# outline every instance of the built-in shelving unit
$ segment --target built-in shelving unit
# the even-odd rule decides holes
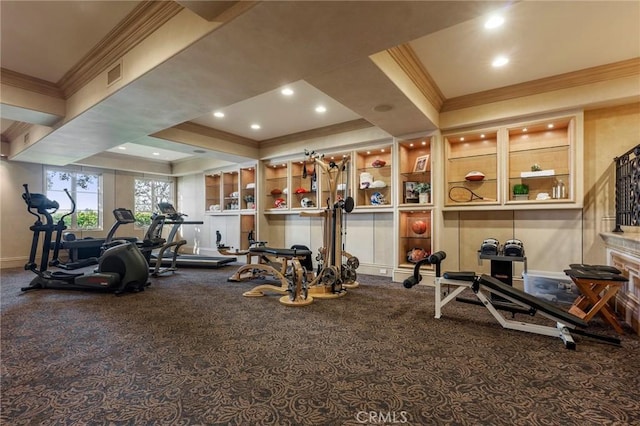
[[[356,209],[369,208],[384,208],[393,206],[393,197],[392,152],[392,145],[380,146],[356,151],[355,156],[355,167],[357,191],[355,198],[355,205]]]
[[[445,206],[454,206],[458,207],[482,204],[496,204],[499,200],[498,187],[498,135],[496,130],[481,130],[477,131],[453,134],[444,136],[445,151],[446,159],[445,165],[446,183],[444,202]],[[470,173],[474,176],[483,175],[482,180],[472,180]],[[458,188],[464,188],[469,191],[459,191]]]
[[[418,209],[414,210],[403,210],[399,212],[399,222],[398,258],[397,263],[399,268],[403,268],[409,270],[413,270],[417,262],[429,256],[432,252],[432,210],[428,209],[421,210]],[[431,265],[425,265],[421,267],[427,269],[431,269]]]
[[[222,173],[222,182],[223,202],[222,211],[235,211],[240,209],[239,184],[239,174],[237,170],[230,171],[226,171]]]
[[[574,197],[573,192],[571,168],[572,142],[573,138],[572,133],[573,120],[569,118],[559,118],[533,123],[529,123],[508,129],[508,184],[509,188],[508,195],[509,202],[562,202],[571,201]],[[519,197],[514,193],[514,189],[517,185],[526,186],[528,192],[527,196]]]
[[[256,231],[256,220],[255,216],[258,206],[256,196],[256,192],[258,177],[255,164],[247,164],[232,168],[221,169],[210,171],[204,173],[205,189],[206,228],[205,232],[208,236],[208,246],[203,249],[216,250],[216,232],[220,232],[222,236],[222,243],[230,246],[235,249],[248,247],[248,236],[251,231]]]
[[[221,173],[217,173],[205,174],[205,205],[208,210],[213,212],[221,210]]]
[[[347,161],[345,168],[335,175],[336,180],[337,200],[344,199],[349,196],[353,197],[354,189],[350,172],[353,167],[351,161]],[[331,197],[330,193],[329,180],[326,175],[318,172],[318,178],[320,183],[319,208],[326,208]],[[329,165],[333,162],[336,166],[339,164],[346,158],[351,159],[352,153],[329,153],[325,154],[322,160]]]
[[[399,175],[397,181],[397,189],[399,196],[399,206],[410,206],[415,207],[416,204],[432,204],[431,189],[421,197],[417,188],[419,184],[431,186],[432,182],[431,167],[432,158],[431,153],[431,138],[425,137],[398,141],[398,151]]]
[[[445,187],[444,209],[456,210],[467,209],[549,209],[581,207],[577,184],[579,171],[575,165],[581,163],[577,160],[576,129],[577,116],[569,115],[510,124],[499,127],[444,134],[443,138],[445,153]],[[457,191],[459,187],[465,188],[471,192]]]
[[[288,166],[288,162],[270,162],[264,165],[264,173],[265,177],[263,190],[265,195],[265,209],[270,210],[284,210],[288,209],[289,190],[288,186],[289,184],[288,174],[289,170]]]
[[[503,122],[495,125],[400,139],[365,146],[357,145],[340,151],[324,152],[321,161],[338,164],[346,157],[350,159],[335,177],[336,201],[352,196],[354,209],[345,218],[350,225],[348,242],[356,241],[364,260],[370,257],[370,267],[376,271],[387,271],[389,253],[393,252],[393,275],[398,276],[410,274],[421,255],[427,256],[440,248],[436,238],[443,211],[483,211],[549,209],[571,209],[581,207],[581,169],[575,165],[581,163],[581,150],[575,141],[581,138],[582,116],[577,112],[559,116],[541,117],[521,122]],[[257,167],[250,165],[205,174],[206,207],[212,206],[212,216],[238,215],[232,226],[239,227],[240,247],[247,247],[249,232],[262,228],[262,235],[255,237],[273,244],[321,244],[324,222],[317,219],[331,198],[328,181],[318,164],[301,156],[264,160]],[[426,199],[421,199],[416,190],[419,186],[431,188]],[[462,188],[469,197],[454,197],[455,188]],[[304,211],[309,209],[318,211],[317,216]],[[382,258],[386,267],[377,267]]]
[[[304,209],[315,208],[318,206],[317,193],[317,180],[315,183],[312,178],[314,168],[312,163],[308,163],[302,160],[298,161],[292,161],[290,165],[291,175],[291,191],[289,195],[290,205],[290,209]]]
[[[241,168],[239,173],[240,177],[240,189],[239,193],[240,197],[239,204],[241,210],[249,210],[254,211],[256,207],[256,170],[255,166]]]

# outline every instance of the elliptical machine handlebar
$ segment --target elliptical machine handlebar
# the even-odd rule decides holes
[[[37,218],[36,224],[42,224],[42,216],[46,216],[47,224],[53,224],[52,214],[56,212],[59,208],[59,202],[48,199],[44,194],[36,193],[29,193],[28,184],[23,184],[24,190],[22,197],[27,206],[27,210],[29,213]],[[37,210],[35,214],[33,210]]]
[[[42,223],[41,216],[45,216],[48,224],[53,224],[53,219],[52,215],[61,207],[57,201],[48,199],[44,194],[36,193],[31,193],[28,188],[28,184],[23,184],[24,190],[22,197],[26,204],[28,212],[38,218],[38,222]],[[76,209],[76,204],[74,200],[67,189],[65,187],[64,191],[71,203],[71,210],[60,218],[58,222],[64,222],[64,219],[74,213]],[[32,212],[35,209],[37,213]]]

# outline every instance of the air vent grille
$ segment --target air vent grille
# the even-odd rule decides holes
[[[122,78],[122,65],[120,62],[113,66],[107,73],[107,86],[108,86],[116,82]]]

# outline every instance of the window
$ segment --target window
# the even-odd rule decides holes
[[[62,216],[72,211],[72,201],[76,203],[75,213],[66,217],[65,223],[70,230],[93,230],[102,228],[102,219],[100,210],[102,191],[101,175],[96,173],[89,173],[60,169],[46,169],[46,195],[49,199],[56,200],[61,206],[53,216],[56,221]],[[64,189],[67,189],[72,200],[65,194]]]
[[[153,214],[157,209],[158,202],[172,202],[173,196],[173,183],[170,181],[147,179],[140,178],[135,180],[135,192],[134,213],[136,220],[136,226],[147,226],[151,224]]]

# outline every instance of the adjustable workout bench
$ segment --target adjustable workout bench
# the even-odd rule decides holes
[[[442,308],[466,289],[472,289],[482,305],[486,307],[503,328],[522,331],[554,337],[562,339],[567,349],[575,349],[575,344],[571,332],[615,344],[620,344],[620,339],[588,333],[580,329],[588,327],[586,321],[560,309],[552,304],[510,286],[486,274],[478,276],[473,272],[445,272],[441,277],[440,268],[440,263],[447,255],[443,252],[437,252],[415,265],[413,276],[404,281],[404,286],[409,288],[418,283],[421,278],[419,271],[421,265],[428,263],[436,265],[435,294],[435,318],[440,318],[442,314]],[[506,310],[511,312],[514,317],[516,313],[524,313],[533,316],[537,313],[557,323],[555,327],[523,322],[505,318],[498,310]],[[483,291],[502,297],[511,303],[513,307],[507,307],[503,304],[496,304]],[[443,299],[443,285],[447,285],[448,293]]]

